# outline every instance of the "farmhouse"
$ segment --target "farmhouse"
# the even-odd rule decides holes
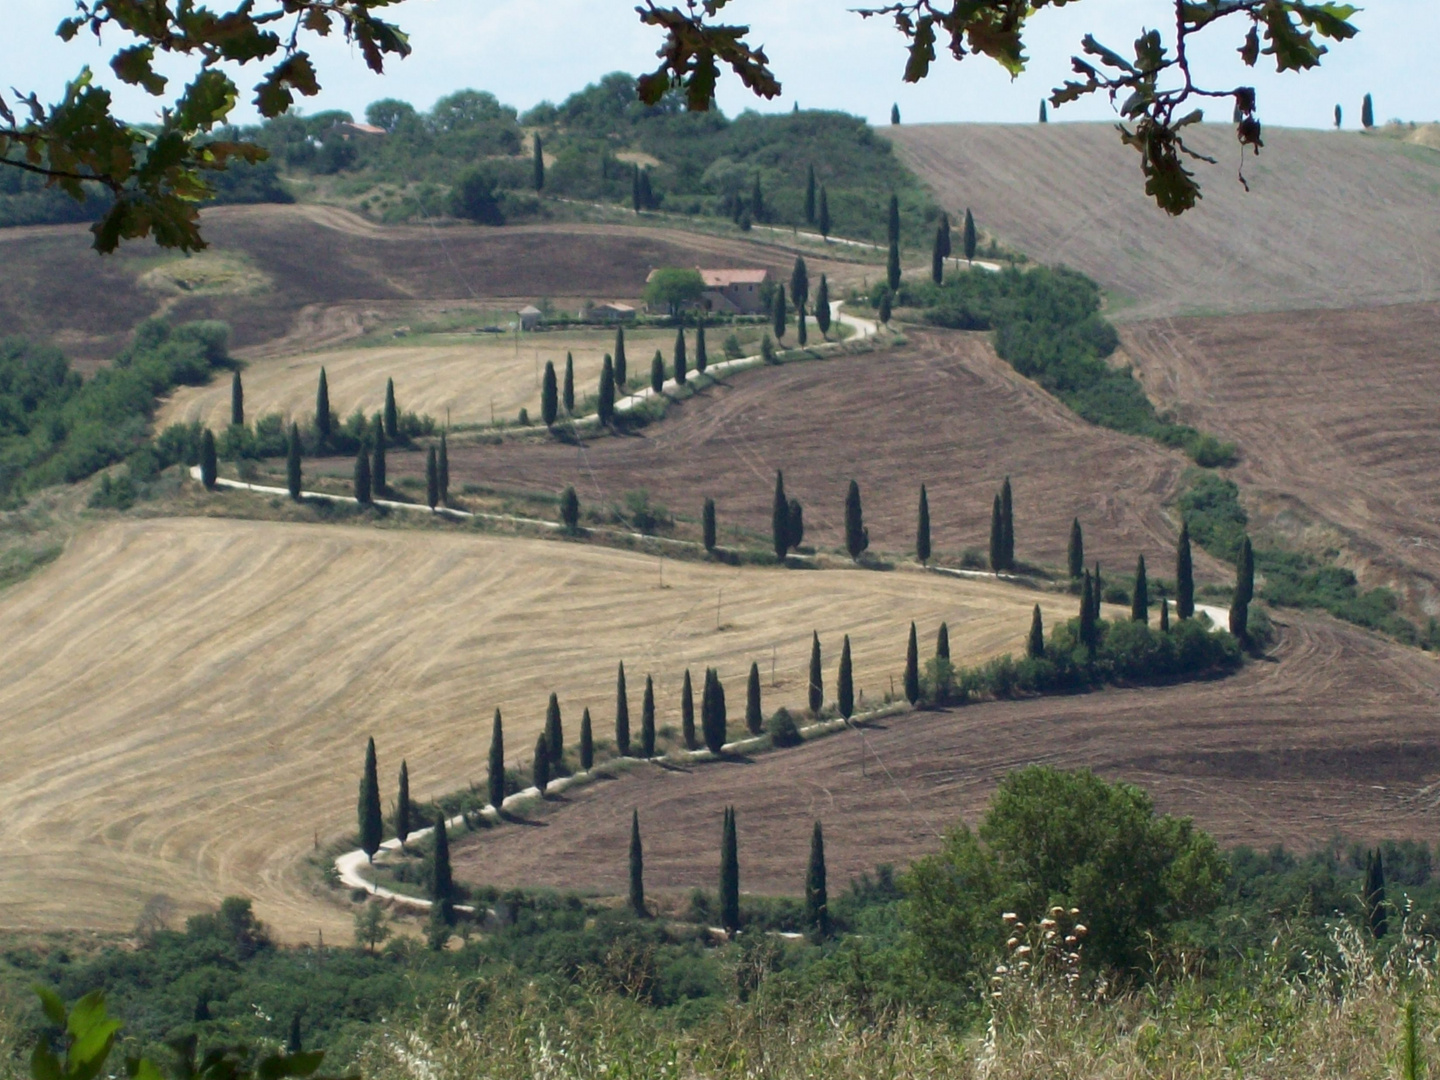
[[[592,319],[609,322],[634,319],[636,315],[636,310],[633,306],[617,302],[607,302],[593,305],[581,313]]]
[[[762,313],[765,309],[761,292],[771,279],[770,271],[763,269],[709,269],[699,268],[705,287],[701,302],[707,311],[747,314]]]

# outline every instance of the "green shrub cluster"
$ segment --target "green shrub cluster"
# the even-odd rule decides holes
[[[924,308],[927,323],[956,329],[993,331],[997,353],[1023,375],[1036,381],[1089,422],[1184,449],[1193,460],[1205,467],[1229,464],[1235,459],[1235,447],[1157,413],[1131,370],[1111,367],[1107,360],[1119,343],[1114,327],[1102,316],[1100,287],[1084,275],[1062,268],[1038,267],[1023,271],[1012,266],[1000,272],[976,269],[952,275],[942,286],[927,282],[901,285],[899,303]]]

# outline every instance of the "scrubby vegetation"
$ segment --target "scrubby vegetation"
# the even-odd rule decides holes
[[[1232,463],[1236,447],[1157,413],[1131,370],[1112,367],[1107,361],[1119,343],[1117,333],[1101,313],[1101,289],[1086,276],[1061,268],[1009,269],[997,273],[979,268],[952,275],[942,286],[929,281],[902,285],[897,295],[899,303],[924,309],[924,317],[930,324],[957,329],[993,331],[997,353],[1023,375],[1033,379],[1090,422],[1185,449],[1198,464],[1208,467]]]

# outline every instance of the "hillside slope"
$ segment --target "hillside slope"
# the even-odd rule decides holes
[[[1219,165],[1195,164],[1205,192],[1199,207],[1175,220],[1162,213],[1145,197],[1136,152],[1121,145],[1111,124],[1051,124],[1043,125],[916,125],[887,129],[903,160],[929,184],[952,216],[972,207],[979,225],[1040,262],[1066,264],[1097,279],[1114,295],[1116,312],[1125,318],[1413,302],[1440,299],[1440,152],[1398,141],[1352,133],[1274,129],[1266,131],[1264,152],[1242,160],[1249,193],[1234,178],[1242,157],[1229,126],[1206,125],[1191,137],[1195,148],[1217,158]]]

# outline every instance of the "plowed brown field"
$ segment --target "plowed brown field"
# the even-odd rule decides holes
[[[1235,474],[1260,520],[1272,522],[1314,545],[1338,547],[1369,584],[1393,584],[1424,614],[1440,613],[1440,457],[1440,305],[1408,305],[1383,308],[1154,321],[1126,326],[1122,339],[1152,397],[1186,420],[1239,444],[1244,454]]]
[[[1430,841],[1440,824],[1440,739],[1433,720],[1439,702],[1434,659],[1320,617],[1291,619],[1276,655],[1225,681],[1141,691],[1119,691],[897,716],[861,732],[847,732],[780,753],[678,769],[647,767],[567,793],[524,827],[503,828],[463,839],[454,850],[456,875],[466,882],[504,887],[545,885],[624,895],[631,810],[640,808],[647,892],[716,888],[721,811],[728,804],[737,808],[742,890],[765,894],[801,893],[812,822],[824,822],[831,890],[883,862],[899,866],[938,847],[940,833],[962,818],[972,825],[1003,774],[1031,762],[1088,769],[1146,787],[1162,811],[1192,816],[1223,843],[1285,844],[1305,850],[1337,831],[1359,838],[1408,837]]]
[[[1202,203],[1179,218],[1170,218],[1145,197],[1137,153],[1122,145],[1111,124],[1054,123],[1043,125],[910,125],[885,129],[903,158],[954,215],[972,208],[979,225],[1034,259],[1081,269],[1117,295],[1126,318],[1440,300],[1440,220],[1434,212],[1440,185],[1440,152],[1390,139],[1351,133],[1266,128],[1263,154],[1243,158],[1249,193],[1234,178],[1243,157],[1229,125],[1205,125],[1186,137],[1195,149],[1217,158],[1218,165],[1190,162],[1205,189]]]

